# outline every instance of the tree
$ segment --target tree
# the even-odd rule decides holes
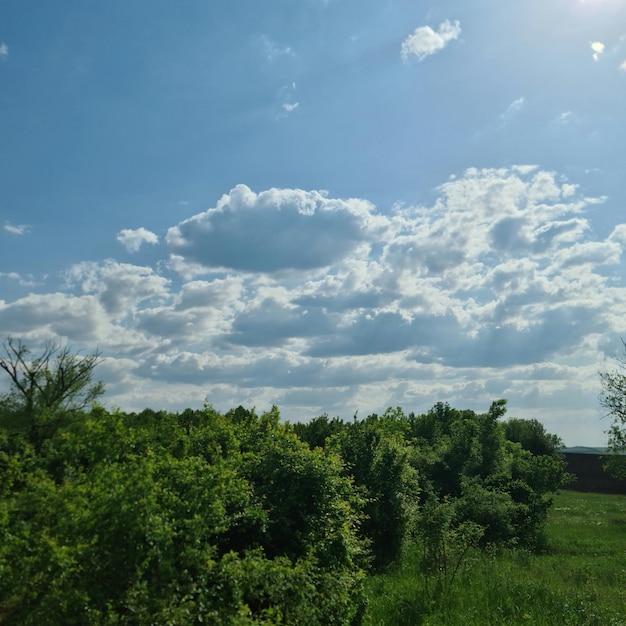
[[[520,443],[521,447],[535,455],[547,455],[558,454],[558,450],[563,446],[562,440],[557,435],[548,433],[543,425],[536,419],[511,418],[503,423],[504,433],[507,440]]]
[[[3,352],[0,356],[0,367],[9,376],[10,382],[9,392],[0,397],[2,404],[0,419],[3,424],[19,430],[30,429],[32,434],[40,429],[42,420],[47,421],[61,413],[80,411],[92,404],[94,400],[104,392],[103,382],[92,382],[95,367],[101,362],[101,354],[98,350],[86,355],[74,354],[67,345],[63,347],[53,342],[47,342],[39,356],[31,359],[31,352],[22,341],[8,337],[2,346]]]
[[[417,507],[419,492],[419,483],[417,473],[411,463],[412,448],[404,440],[401,434],[407,419],[400,409],[389,409],[381,416],[373,414],[360,421],[356,420],[339,431],[328,440],[327,447],[336,449],[345,465],[345,474],[350,476],[365,498],[365,517],[360,528],[361,534],[370,545],[373,570],[381,571],[399,558],[406,540],[410,533],[411,526],[417,516]]]
[[[622,341],[624,349],[624,355],[615,357],[616,367],[611,371],[599,373],[603,390],[600,396],[600,403],[612,420],[611,426],[607,432],[609,436],[608,443],[608,449],[612,453],[604,467],[616,478],[626,478],[626,342]]]
[[[409,417],[411,427],[409,436],[417,448],[417,467],[422,487],[420,500],[422,511],[417,531],[422,540],[438,550],[452,537],[466,537],[465,531],[470,529],[468,537],[476,537],[475,529],[481,528],[480,543],[484,545],[510,543],[531,548],[539,547],[543,539],[542,534],[551,500],[549,495],[568,481],[564,461],[557,455],[533,455],[519,444],[507,441],[500,420],[506,413],[506,400],[494,401],[486,414],[478,414],[470,410],[460,411],[440,402],[426,415]],[[434,532],[439,527],[440,535]]]

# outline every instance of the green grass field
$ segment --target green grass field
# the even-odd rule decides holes
[[[509,549],[491,553],[474,550],[464,561],[450,589],[435,592],[437,580],[426,580],[420,573],[418,565],[418,546],[408,546],[401,566],[396,571],[370,578],[367,583],[370,602],[366,618],[367,626],[456,625],[491,626],[495,625],[572,626],[626,626],[626,496],[593,494],[564,491],[555,496],[546,531],[548,545],[542,554],[534,554],[524,550]]]

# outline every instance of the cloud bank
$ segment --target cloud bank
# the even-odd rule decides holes
[[[547,417],[552,405],[561,418],[592,411],[596,400],[598,364],[622,332],[626,293],[618,271],[626,242],[626,224],[618,224],[606,238],[593,237],[588,216],[606,199],[584,197],[578,187],[557,174],[530,165],[499,169],[469,169],[438,187],[436,200],[429,206],[396,206],[391,210],[379,209],[365,199],[338,199],[322,191],[278,188],[257,192],[239,184],[209,209],[170,227],[165,238],[170,255],[151,268],[111,260],[81,263],[67,269],[61,289],[0,302],[0,328],[34,342],[58,336],[75,345],[100,346],[107,358],[105,370],[111,401],[130,410],[148,405],[180,408],[207,400],[218,406],[278,404],[287,418],[311,417],[325,411],[343,416],[398,405],[421,411],[440,399],[479,408],[497,397],[506,397],[528,417]],[[144,228],[125,236],[130,247],[146,240]]]

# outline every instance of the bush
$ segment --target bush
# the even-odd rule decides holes
[[[258,417],[252,412],[223,416],[208,407],[203,411],[179,415],[146,413],[138,415],[110,414],[101,409],[53,435],[36,457],[25,455],[4,436],[0,460],[11,476],[3,482],[0,504],[0,623],[31,624],[163,624],[200,622],[231,624],[292,624],[296,613],[301,624],[348,624],[362,611],[363,548],[357,536],[360,502],[337,457],[319,450],[313,452],[278,421],[277,411]]]
[[[365,517],[360,532],[370,545],[374,569],[379,570],[395,562],[401,553],[404,543],[417,516],[419,489],[417,473],[411,462],[412,449],[403,440],[401,435],[403,415],[388,412],[383,416],[372,415],[360,422],[355,421],[331,439],[331,447],[337,450],[346,466],[345,472],[351,476],[365,498]]]

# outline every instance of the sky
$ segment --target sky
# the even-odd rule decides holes
[[[622,0],[492,0],[420,2],[405,0],[107,0],[0,0],[0,337],[19,338],[35,351],[51,340],[85,352],[100,349],[103,359],[95,375],[106,383],[105,406],[127,410],[200,408],[206,402],[223,411],[239,405],[263,411],[276,404],[285,420],[304,421],[323,413],[348,419],[395,407],[422,414],[439,401],[484,412],[495,399],[507,398],[510,417],[537,419],[569,445],[605,446],[608,422],[599,406],[600,372],[611,369],[626,337],[626,188],[624,181],[626,134],[626,3]]]

